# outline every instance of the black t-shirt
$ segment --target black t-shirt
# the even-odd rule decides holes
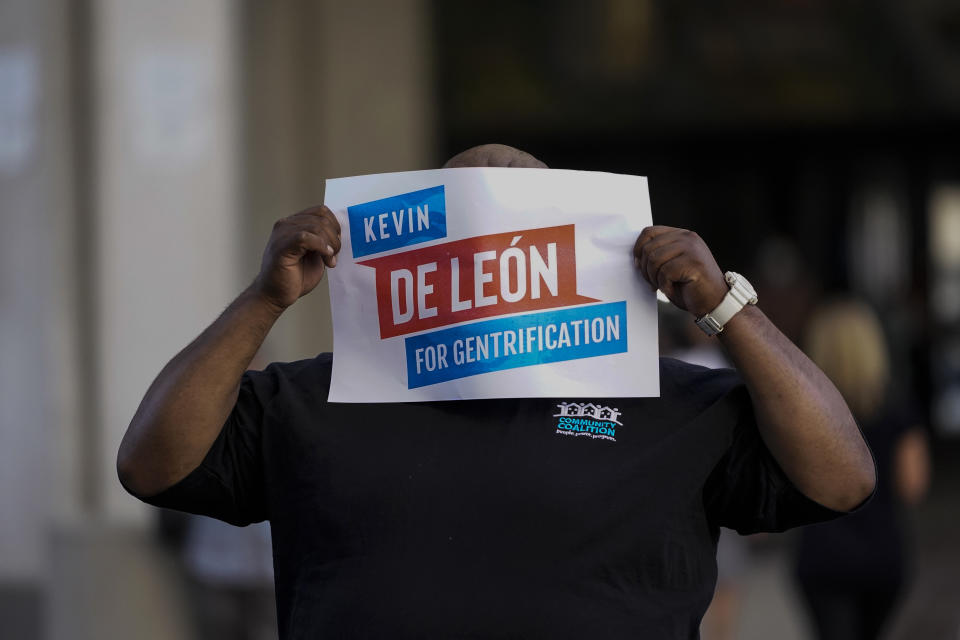
[[[716,578],[715,550],[719,525],[748,532],[777,531],[839,515],[803,496],[792,486],[759,438],[746,389],[733,371],[713,371],[661,358],[661,398],[566,398],[390,404],[327,403],[332,357],[326,353],[312,360],[276,365],[244,376],[237,405],[202,465],[172,488],[147,500],[154,505],[208,515],[239,525],[270,519],[281,638],[697,638],[700,619],[711,599]]]

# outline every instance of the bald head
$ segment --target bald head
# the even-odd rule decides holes
[[[442,168],[485,167],[548,168],[547,165],[530,154],[510,146],[498,144],[486,144],[471,148],[456,155],[446,162]]]

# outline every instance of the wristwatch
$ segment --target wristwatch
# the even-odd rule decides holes
[[[719,305],[710,312],[696,320],[697,326],[708,336],[713,336],[722,332],[727,322],[748,304],[755,305],[758,300],[756,291],[749,281],[741,275],[732,271],[728,271],[723,275],[730,288],[728,292]]]

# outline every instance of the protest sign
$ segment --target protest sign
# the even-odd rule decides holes
[[[325,202],[341,222],[342,244],[336,268],[328,271],[335,336],[330,402],[389,402],[522,397],[597,397],[654,396],[659,394],[656,298],[633,264],[632,248],[640,231],[652,223],[646,180],[642,177],[593,172],[514,168],[460,168],[372,175],[327,180]]]

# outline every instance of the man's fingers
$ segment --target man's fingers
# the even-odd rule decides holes
[[[695,258],[699,237],[689,230],[659,225],[645,228],[638,237],[634,247],[635,257],[635,263],[637,267],[654,288],[659,287],[665,294],[669,295],[663,284],[663,276],[661,272],[663,265],[676,259],[686,254],[690,259]],[[671,273],[670,269],[664,273]]]
[[[289,259],[296,261],[302,260],[312,252],[321,259],[325,266],[332,268],[336,266],[337,260],[336,251],[331,243],[337,240],[331,240],[327,233],[314,233],[304,229],[299,229],[291,232],[283,245],[282,255]]]
[[[677,240],[673,240],[650,249],[653,243],[644,248],[642,267],[645,274],[649,282],[658,284],[657,275],[662,265],[671,260],[685,253],[688,247],[687,243]]]
[[[328,219],[339,226],[339,224],[335,215],[327,205],[316,205],[318,206],[311,207],[293,215],[296,216],[307,216]]]
[[[669,232],[655,237],[640,244],[639,238],[636,250],[637,267],[646,273],[648,263],[652,254],[658,249],[663,246],[675,243],[681,240],[683,236],[678,233]]]
[[[309,208],[295,214],[291,218],[309,219],[316,220],[322,220],[331,225],[334,229],[336,234],[340,236],[340,225],[335,215],[330,208],[325,205],[321,205]]]
[[[639,267],[644,258],[643,257],[644,252],[656,247],[676,240],[683,237],[685,230],[666,227],[648,227],[639,235],[635,243],[634,250],[635,261]],[[659,231],[650,231],[655,229]]]
[[[636,240],[634,247],[634,252],[636,259],[640,258],[643,248],[650,243],[661,242],[675,236],[687,233],[686,230],[677,228],[660,225],[654,225],[643,229]]]
[[[335,256],[341,248],[341,239],[339,233],[339,226],[335,220],[330,220],[324,217],[302,215],[298,214],[282,221],[282,234],[294,234],[304,231],[311,233],[324,239],[325,243],[318,251],[326,256]]]
[[[684,284],[687,280],[687,275],[690,259],[683,253],[681,253],[661,263],[653,274],[653,280],[661,291],[676,304],[678,302],[675,297],[677,284]]]
[[[666,233],[674,232],[683,230],[678,228],[662,225],[653,225],[643,229],[641,232],[637,242],[638,246],[643,244],[657,237]]]
[[[330,255],[334,255],[339,252],[341,245],[341,241],[339,233],[339,225],[324,218],[311,220],[302,222],[303,227],[311,232],[326,238],[331,249]]]
[[[717,305],[727,290],[723,274],[706,244],[697,234],[689,230],[661,226],[647,228],[642,231],[635,244],[635,258],[638,269],[653,287],[658,288],[677,306],[695,314],[701,314]]]
[[[335,254],[339,252],[341,248],[341,239],[339,223],[335,219],[329,220],[331,219],[324,218],[321,224],[326,231]]]
[[[653,261],[666,259],[663,256],[663,247],[675,245],[686,246],[683,242],[684,236],[682,230],[673,229],[656,236],[640,236],[635,245],[635,265],[652,286],[656,289],[656,283],[654,277],[656,265],[650,265]]]
[[[336,233],[339,238],[341,231],[340,224],[334,213],[324,204],[321,209],[321,216],[326,220],[332,224]]]
[[[335,215],[326,205],[321,205],[309,208],[295,214],[283,221],[294,225],[305,225],[316,233],[318,228],[324,228],[329,229],[331,239],[337,240],[335,248],[339,250],[340,244],[341,228],[340,224]]]
[[[286,234],[278,245],[281,254],[298,260],[311,251],[317,252],[325,256],[328,255],[333,256],[333,252],[325,235],[317,234],[305,229],[295,229]]]

